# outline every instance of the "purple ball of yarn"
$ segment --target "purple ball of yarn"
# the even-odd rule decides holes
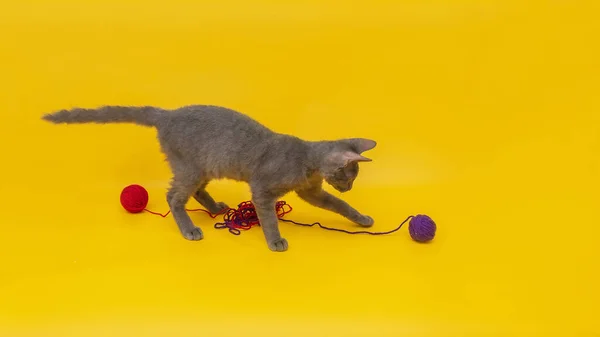
[[[434,238],[437,228],[435,223],[429,216],[420,214],[415,216],[410,220],[409,225],[409,231],[410,235],[415,241],[424,243],[430,241]]]

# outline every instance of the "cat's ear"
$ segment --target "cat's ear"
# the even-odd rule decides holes
[[[368,139],[362,138],[354,138],[346,140],[349,141],[359,154],[372,149],[377,145],[376,141]]]
[[[342,153],[342,158],[346,165],[353,162],[369,162],[373,160],[356,153],[349,151]]]
[[[369,162],[373,160],[368,158],[361,155],[351,151],[345,151],[343,152],[337,152],[330,154],[328,159],[337,167],[344,167],[351,163],[356,162]]]

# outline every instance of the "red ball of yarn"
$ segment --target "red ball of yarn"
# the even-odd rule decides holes
[[[149,197],[148,193],[145,188],[139,185],[133,184],[125,187],[121,193],[120,198],[121,205],[130,213],[138,213],[144,211],[148,203]]]

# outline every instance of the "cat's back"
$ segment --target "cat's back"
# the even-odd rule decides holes
[[[186,129],[193,129],[199,133],[220,134],[232,132],[269,133],[271,131],[257,121],[242,113],[232,109],[220,106],[208,105],[189,105],[170,111],[168,119],[171,126],[179,126]]]
[[[174,149],[183,154],[190,155],[201,153],[206,157],[219,157],[225,152],[234,155],[242,155],[259,151],[274,139],[277,134],[250,117],[235,110],[219,106],[205,105],[192,105],[165,112],[163,119],[157,127],[161,143],[168,148]]]
[[[193,165],[207,177],[214,178],[227,178],[238,180],[248,181],[260,167],[264,167],[268,162],[271,168],[277,168],[282,166],[274,163],[283,158],[295,155],[297,149],[302,147],[299,139],[274,132],[269,129],[247,115],[225,107],[205,105],[193,105],[166,112],[163,119],[157,127],[161,145],[168,156],[174,153],[174,157],[187,158],[187,163]],[[281,157],[281,153],[287,154]]]

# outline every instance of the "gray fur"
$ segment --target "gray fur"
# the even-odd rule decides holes
[[[167,201],[176,222],[183,236],[191,241],[203,239],[203,232],[194,225],[184,207],[191,196],[213,214],[218,213],[229,207],[225,203],[214,201],[205,188],[211,180],[224,178],[247,182],[251,189],[252,198],[269,248],[274,251],[285,251],[288,247],[287,241],[280,235],[274,203],[286,193],[294,191],[305,201],[315,206],[335,212],[362,226],[372,226],[374,221],[371,217],[363,215],[345,202],[323,190],[322,185],[324,180],[340,192],[350,191],[358,172],[358,162],[371,161],[360,154],[375,147],[377,142],[367,139],[357,138],[328,141],[306,141],[293,136],[274,132],[244,114],[223,107],[203,105],[191,105],[172,110],[149,107],[106,106],[95,109],[80,109],[64,110],[45,115],[43,119],[55,123],[112,123],[127,122],[156,128],[161,149],[165,154],[173,174],[170,188],[167,193]]]
[[[47,114],[43,116],[45,120],[56,123],[120,123],[127,122],[147,126],[156,126],[164,110],[153,107],[136,107],[110,106],[105,106],[97,109],[87,109],[77,108],[70,110],[64,110],[58,111],[52,114]]]

